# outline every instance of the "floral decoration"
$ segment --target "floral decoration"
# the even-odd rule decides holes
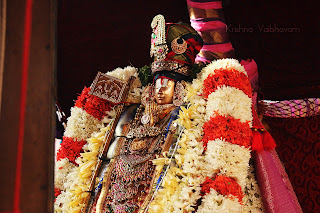
[[[68,119],[67,125],[61,145],[58,151],[55,167],[55,194],[56,198],[54,204],[54,210],[56,213],[65,212],[72,212],[76,213],[81,212],[85,206],[85,202],[89,195],[88,190],[92,173],[96,165],[99,152],[104,140],[104,136],[109,129],[108,124],[114,119],[116,106],[103,99],[89,94],[90,88],[85,87],[75,102],[75,106],[71,108],[71,115]],[[123,68],[118,68],[106,74],[127,82],[131,76],[136,77],[130,89],[126,102],[139,103],[141,92],[141,84],[137,73],[137,69],[131,66]]]
[[[82,92],[78,97],[75,103],[75,107],[78,107],[83,109],[89,114],[101,121],[103,117],[107,116],[106,112],[110,111],[113,105],[112,103],[108,102],[108,101],[93,95],[89,95],[90,89],[90,88],[85,87]]]
[[[55,193],[55,197],[56,197],[60,195],[62,190],[57,188],[54,188]]]
[[[214,140],[218,138],[223,138],[229,142],[233,144],[235,144],[249,148],[251,147],[252,132],[248,122],[243,123],[239,121],[241,120],[240,119],[236,119],[230,116],[228,116],[220,115],[216,113],[216,116],[212,116],[209,121],[204,124],[203,129],[204,133],[203,140],[203,144],[206,148],[206,146],[209,140]]]
[[[252,114],[251,110],[252,102],[251,87],[244,68],[236,59],[218,59],[203,68],[197,79],[194,79],[191,85],[187,85],[187,92],[186,97],[189,102],[189,106],[181,107],[178,120],[174,121],[185,128],[178,142],[179,147],[172,161],[166,157],[157,158],[154,162],[158,169],[167,172],[162,181],[161,187],[155,193],[154,199],[149,206],[149,213],[172,212],[194,212],[198,213],[217,212],[263,212],[263,207],[259,189],[253,174],[250,162],[251,156],[252,128]]]
[[[86,144],[86,141],[81,140],[81,141],[74,140],[71,138],[67,137],[63,137],[63,143],[61,143],[61,145],[57,153],[57,161],[64,158],[68,158],[70,162],[76,165],[79,165],[75,162],[76,158],[80,157],[80,153],[83,152],[82,146]]]
[[[239,201],[239,203],[242,203],[243,195],[242,189],[241,188],[237,182],[232,178],[221,175],[218,175],[214,178],[208,178],[207,176],[205,182],[201,184],[201,194],[202,196],[208,193],[210,193],[210,189],[212,188],[216,190],[219,194],[227,196],[230,195],[237,197]]]
[[[214,74],[209,74],[209,75],[204,81],[204,88],[203,93],[206,98],[219,87],[223,85],[233,87],[243,91],[248,97],[252,98],[252,90],[249,79],[248,78],[243,72],[240,72],[232,68],[230,69],[225,69],[221,68],[216,70]]]

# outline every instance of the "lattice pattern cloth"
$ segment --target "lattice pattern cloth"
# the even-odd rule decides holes
[[[307,98],[309,99],[287,100],[280,101],[262,100],[258,101],[258,106],[259,114],[263,115],[264,116],[274,117],[285,118],[299,118],[304,117],[315,116],[320,115],[320,98]]]

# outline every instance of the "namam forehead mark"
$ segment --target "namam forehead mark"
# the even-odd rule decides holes
[[[161,105],[164,104],[169,104],[173,102],[173,98],[175,83],[174,81],[169,79],[164,78],[160,78],[156,80],[155,85],[155,90],[156,88],[155,94],[155,98],[157,103]]]

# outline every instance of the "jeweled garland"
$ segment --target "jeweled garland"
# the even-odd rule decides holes
[[[249,163],[251,156],[252,127],[251,96],[251,87],[244,68],[234,59],[222,59],[213,62],[204,68],[192,84],[187,87],[187,94],[186,98],[190,104],[180,112],[179,118],[176,122],[182,125],[185,129],[178,143],[180,147],[172,162],[166,157],[154,160],[155,168],[160,171],[169,164],[170,166],[166,176],[163,180],[162,187],[157,191],[154,199],[149,206],[148,211],[152,213],[159,212],[236,212],[264,212],[259,189],[255,179],[252,167]]]
[[[55,212],[80,212],[84,205],[85,199],[89,196],[88,189],[92,173],[96,165],[98,153],[103,142],[104,136],[109,129],[109,124],[115,116],[115,109],[116,105],[111,104],[105,100],[89,94],[90,88],[85,88],[79,96],[73,108],[71,108],[71,115],[68,119],[67,125],[62,142],[57,154],[57,161],[55,167],[55,187],[56,197],[54,205]],[[131,76],[135,76],[136,79],[130,89],[126,102],[132,103],[136,103],[140,101],[141,89],[141,83],[138,77],[137,69],[131,66],[123,68],[118,68],[113,71],[106,73],[123,81],[128,81]]]

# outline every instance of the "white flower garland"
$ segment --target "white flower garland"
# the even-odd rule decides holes
[[[215,72],[215,70],[222,69],[233,69],[245,74],[246,76],[247,74],[244,68],[238,61],[238,60],[230,58],[226,58],[228,59],[222,59],[216,60],[212,62],[204,68],[203,69],[201,72],[201,78],[203,82],[206,78],[207,78],[209,74],[214,74]]]
[[[202,127],[209,119],[217,113],[221,115],[228,116],[238,119],[243,123],[248,122],[250,126],[252,125],[251,100],[245,93],[238,89],[228,86],[222,86],[208,96],[208,99],[204,99],[201,95],[203,91],[203,81],[212,73],[221,68],[226,69],[234,69],[246,74],[244,69],[236,59],[222,59],[213,62],[202,70],[197,79],[194,79],[192,85],[187,85],[187,91],[186,100],[190,101],[190,105],[187,109],[183,108],[176,122],[180,124],[186,128],[183,133],[178,143],[180,148],[175,156],[175,160],[163,181],[162,186],[149,206],[149,212],[153,213],[158,212],[192,212],[197,208],[197,212],[256,212],[263,211],[261,199],[256,197],[259,192],[255,179],[247,173],[250,168],[249,161],[251,157],[250,149],[229,143],[223,139],[217,139],[208,142],[204,155],[202,141],[203,132]],[[223,175],[234,178],[241,187],[245,195],[241,203],[238,199],[231,195],[227,196],[221,195],[213,189],[202,198],[201,205],[197,206],[197,202],[200,198],[201,184],[205,181],[206,177],[212,177],[215,175]]]
[[[215,92],[211,93],[208,97],[207,105],[206,110],[206,119],[209,120],[212,115],[216,112],[221,115],[228,115],[240,120],[243,124],[248,120],[251,128],[253,119],[251,110],[252,100],[242,91],[236,88],[228,86],[223,86],[218,88]]]
[[[245,189],[245,195],[243,199],[244,206],[243,204],[242,208],[243,208],[242,212],[262,213],[264,212],[263,205],[263,203],[260,190],[256,179],[255,177],[254,170],[252,166],[249,167],[249,172],[247,178]]]
[[[84,110],[78,107],[72,107],[71,110],[71,116],[68,118],[67,127],[64,133],[64,136],[76,139],[77,141],[85,140],[91,137],[91,134],[98,131],[103,127],[105,123],[109,123],[110,121],[110,117],[114,116],[114,111],[108,112],[107,111],[108,115],[104,117],[104,119],[100,121],[96,118],[89,114]]]
[[[55,212],[80,212],[84,206],[83,201],[88,197],[88,193],[84,192],[89,189],[89,182],[93,171],[97,162],[97,158],[99,151],[104,139],[104,136],[109,127],[107,126],[115,116],[115,113],[113,109],[107,112],[105,117],[100,121],[86,112],[85,110],[77,107],[71,107],[71,115],[68,119],[67,127],[64,136],[80,141],[81,140],[87,141],[87,144],[83,146],[84,153],[76,159],[77,166],[69,162],[68,158],[61,159],[55,163],[55,187],[62,190],[60,195],[55,199],[54,208]],[[123,68],[118,68],[113,71],[107,73],[107,74],[124,81],[127,81],[132,76],[136,77],[129,91],[127,102],[135,103],[139,102],[141,94],[141,83],[138,77],[137,69],[131,66]]]
[[[241,212],[242,207],[241,206],[241,205],[237,200],[232,197],[227,197],[217,193],[214,189],[211,189],[209,194],[205,195],[202,201],[202,205],[200,205],[197,211],[197,213],[206,213],[213,212],[230,213]]]
[[[55,180],[54,184],[56,188],[58,188],[62,190],[66,190],[65,186],[64,185],[67,181],[67,175],[73,171],[76,167],[73,163],[72,163],[66,158],[64,158],[56,162],[55,169]]]
[[[206,167],[212,169],[212,171],[217,171],[214,173],[219,173],[229,177],[235,178],[243,190],[245,189],[246,181],[248,173],[249,165],[249,161],[251,157],[250,150],[244,147],[230,143],[220,139],[216,139],[216,140],[208,142],[207,146],[207,150],[205,154]]]
[[[149,206],[148,212],[152,213],[159,212],[181,212],[186,211],[191,212],[195,210],[197,200],[201,197],[200,194],[201,187],[200,186],[204,179],[202,172],[205,164],[202,154],[204,149],[202,145],[201,140],[203,133],[202,127],[205,121],[205,108],[206,102],[198,95],[201,93],[202,85],[196,78],[194,81],[195,86],[187,85],[187,92],[186,96],[190,103],[191,107],[187,108],[181,107],[183,111],[179,114],[179,118],[176,122],[181,124],[185,129],[179,141],[178,141],[180,148],[175,156],[173,165],[177,165],[171,167],[168,172],[162,183],[163,188],[158,191],[154,199]],[[158,162],[154,162],[156,166]],[[178,178],[179,175],[183,178]]]

